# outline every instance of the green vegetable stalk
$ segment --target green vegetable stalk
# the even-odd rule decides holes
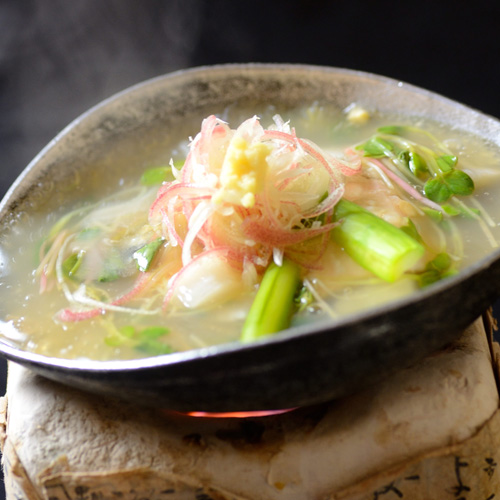
[[[389,282],[394,282],[415,265],[424,254],[425,250],[422,244],[402,230],[355,204],[346,200],[341,200],[336,207],[334,217],[339,224],[332,232],[334,240],[343,247],[346,252],[354,261],[380,278]]]
[[[298,288],[301,283],[299,266],[285,259],[280,267],[273,262],[268,268],[265,273],[242,330],[240,338],[241,342],[250,342],[262,336],[288,328],[295,304],[294,299]]]

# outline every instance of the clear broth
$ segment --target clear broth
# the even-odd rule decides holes
[[[46,213],[23,215],[10,231],[1,248],[0,259],[0,293],[2,298],[0,309],[2,341],[25,350],[52,357],[101,360],[138,358],[146,355],[129,346],[107,345],[104,339],[107,334],[105,316],[74,323],[54,322],[54,316],[67,305],[63,294],[58,291],[39,294],[39,279],[35,276],[39,246],[52,226],[65,212],[89,202],[86,194],[81,192],[80,200]],[[365,125],[354,125],[345,120],[345,112],[314,106],[290,113],[282,111],[282,116],[296,128],[298,136],[309,138],[327,151],[338,151],[367,139],[381,125],[410,123],[430,131],[447,144],[459,156],[460,168],[471,173],[476,183],[475,198],[489,215],[489,229],[495,240],[500,242],[498,185],[500,179],[499,152],[496,147],[482,140],[435,123],[425,123],[396,116],[380,116],[375,113]],[[144,325],[166,325],[170,330],[167,342],[177,351],[236,341],[253,297],[249,295],[208,310],[168,313],[144,320]],[[368,309],[418,291],[413,284],[406,281],[390,285],[378,282],[366,284],[361,280],[359,286],[338,284],[328,300],[334,319]],[[171,157],[178,158],[185,156],[188,142],[185,138],[172,148],[155,144],[146,155],[128,162],[125,175],[115,176],[110,183],[96,180],[95,185],[101,186],[99,194],[92,199],[136,185],[145,168],[168,163]],[[491,253],[494,249],[475,221],[462,219],[457,222],[461,233],[464,249],[463,268]],[[253,113],[230,109],[219,115],[234,127]],[[295,324],[326,319],[324,313],[313,313],[296,316]],[[271,108],[259,113],[263,125],[267,126],[276,110]],[[127,324],[121,313],[113,313],[115,322]],[[192,136],[197,134],[198,122],[192,126]],[[75,178],[75,191],[82,191]]]

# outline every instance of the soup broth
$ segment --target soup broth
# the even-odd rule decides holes
[[[99,194],[88,195],[75,178],[73,190],[79,198],[47,212],[20,217],[1,246],[1,341],[47,356],[74,359],[131,359],[245,340],[241,331],[258,330],[270,316],[282,314],[291,326],[313,321],[331,321],[407,296],[457,272],[494,250],[499,242],[498,210],[499,153],[493,145],[439,124],[371,113],[354,106],[342,111],[314,105],[292,112],[270,108],[260,111],[260,122],[248,111],[231,109],[205,120],[200,135],[193,124],[191,141],[186,138],[171,147],[156,144],[122,169],[115,167],[107,182],[93,181]],[[296,273],[287,309],[255,312],[255,304],[271,265],[283,269],[289,263]],[[372,265],[371,247],[388,223],[406,248],[404,262]],[[347,230],[346,221],[359,218],[371,222],[376,216],[374,240],[352,242],[354,228]],[[262,301],[286,295],[286,286],[277,284]],[[249,318],[260,316],[256,325],[248,326]],[[263,167],[274,170],[272,182],[268,171],[260,172]],[[205,161],[212,170],[197,169]]]

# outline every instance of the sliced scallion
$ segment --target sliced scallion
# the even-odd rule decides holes
[[[287,328],[290,324],[290,320],[295,306],[294,299],[301,281],[299,266],[285,258],[281,266],[272,263],[266,271],[244,324],[240,338],[242,342],[250,342],[262,336],[274,333]]]
[[[361,266],[385,281],[394,282],[410,269],[421,259],[425,252],[424,246],[404,231],[389,223],[359,206],[346,200],[342,200],[337,204],[334,217],[340,224],[332,231],[335,241],[342,246],[348,255]]]

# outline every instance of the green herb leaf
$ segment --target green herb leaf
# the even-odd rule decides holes
[[[154,356],[166,354],[169,354],[173,352],[171,346],[160,341],[155,339],[148,339],[139,343],[136,347],[136,349],[150,356]]]
[[[409,170],[410,155],[410,152],[407,150],[403,150],[399,153],[398,158]]]
[[[453,170],[457,163],[457,157],[452,155],[443,155],[435,159],[438,165],[438,166],[443,173],[446,172]]]
[[[147,327],[143,329],[140,333],[140,337],[145,339],[146,338],[156,338],[160,337],[169,333],[169,329],[165,327],[157,326],[150,326],[152,327]]]
[[[442,207],[446,214],[450,216],[455,216],[460,214],[461,213],[459,209],[449,204],[443,204]]]
[[[378,132],[391,135],[400,135],[404,132],[406,127],[397,125],[390,125],[392,126],[387,126],[379,127],[377,130]]]
[[[132,338],[135,336],[136,332],[135,326],[127,325],[126,326],[122,326],[119,330],[120,334],[127,338]]]
[[[108,346],[113,347],[117,347],[122,346],[123,342],[121,338],[115,335],[107,335],[104,339],[104,343]]]
[[[418,283],[421,288],[423,288],[435,283],[441,279],[441,274],[437,271],[433,270],[429,270],[418,275]]]
[[[356,147],[356,149],[364,151],[364,156],[367,156],[375,158],[379,158],[387,156],[387,152],[392,152],[394,149],[394,145],[390,142],[378,136],[374,136],[363,144]]]
[[[467,210],[462,210],[462,212],[461,212],[464,216],[472,218],[476,218],[473,216],[479,216],[481,215],[481,211],[479,209],[475,208],[467,207]]]
[[[474,183],[470,176],[464,172],[460,170],[454,170],[447,173],[444,177],[446,182],[453,194],[467,196],[473,193],[474,189]]]
[[[311,292],[306,286],[302,286],[297,294],[294,299],[297,308],[297,312],[302,312],[306,310],[308,306],[314,302],[314,297]]]
[[[468,196],[474,192],[474,184],[469,175],[462,171],[458,170],[451,170],[443,175],[435,177],[427,181],[424,186],[424,193],[428,198],[437,203],[442,203],[447,201],[451,196],[456,195]]]
[[[75,278],[77,272],[81,265],[84,255],[84,251],[77,253],[71,255],[63,261],[62,268],[64,275],[71,278]]]
[[[95,287],[89,284],[87,284],[85,288],[86,292],[86,295],[92,299],[103,302],[105,302],[109,300],[109,296],[107,292],[102,289],[98,287]]]
[[[166,327],[156,326],[146,327],[140,330],[132,325],[127,325],[117,328],[113,325],[110,326],[111,331],[105,338],[105,343],[110,346],[117,347],[125,345],[152,356],[173,353],[172,347],[160,340],[160,338],[168,334],[170,330]]]
[[[451,257],[446,253],[443,252],[438,254],[434,259],[427,264],[426,268],[429,270],[434,270],[442,272],[447,271],[450,267],[452,263]]]
[[[175,169],[176,168],[178,170],[182,169],[184,165],[185,161],[186,160],[173,160],[172,163]]]
[[[143,173],[140,179],[141,184],[147,186],[159,185],[171,178],[171,170],[169,166],[162,166],[160,167],[150,168]]]
[[[443,212],[427,207],[422,207],[423,212],[433,220],[433,221],[438,223],[442,222],[443,218]],[[444,209],[446,213],[445,207],[443,204],[443,209]]]
[[[412,173],[417,177],[422,175],[428,172],[428,167],[426,163],[422,157],[418,153],[414,152],[409,152],[409,168]]]
[[[426,163],[422,157],[417,153],[412,151],[404,150],[399,153],[398,157],[401,162],[417,177],[421,177],[429,171]]]
[[[80,241],[87,241],[93,239],[101,233],[103,231],[99,228],[84,228],[77,234],[76,239]]]
[[[124,276],[124,271],[126,267],[126,263],[124,261],[122,256],[118,250],[112,249],[108,254],[105,259],[103,263],[103,268],[99,276],[98,281],[101,282],[109,282],[114,281]]]
[[[407,224],[399,228],[401,229],[401,230],[410,236],[418,242],[423,244],[423,240],[418,231],[415,225],[411,219],[408,219],[408,220]]]
[[[472,208],[461,204],[457,204],[456,206],[452,206],[447,204],[448,205],[443,205],[444,210],[445,208],[446,213],[452,216],[460,215],[469,218],[473,219],[481,214],[480,210],[476,208]]]
[[[146,272],[150,267],[154,257],[164,241],[164,238],[159,238],[147,244],[135,252],[134,251],[133,258],[137,264],[137,268],[142,272]]]
[[[456,273],[456,270],[452,268],[453,262],[450,256],[446,253],[439,253],[435,258],[427,263],[425,270],[420,274],[416,276],[420,287],[425,287],[432,284]]]
[[[453,193],[443,178],[439,177],[435,177],[428,180],[424,185],[424,193],[427,198],[437,203],[443,203],[447,201],[453,194]]]
[[[173,176],[171,166],[167,165],[168,166],[162,166],[149,168],[143,173],[140,179],[141,184],[147,186],[159,185],[164,182],[173,180]],[[178,169],[178,170],[182,168],[184,164],[184,161],[175,160],[173,163],[174,168]]]
[[[137,350],[144,352],[149,355],[155,355],[168,354],[172,352],[172,348],[167,344],[166,344],[158,339],[169,333],[169,329],[161,326],[150,326],[152,327],[147,327],[140,331],[138,335],[138,342],[136,346]]]

